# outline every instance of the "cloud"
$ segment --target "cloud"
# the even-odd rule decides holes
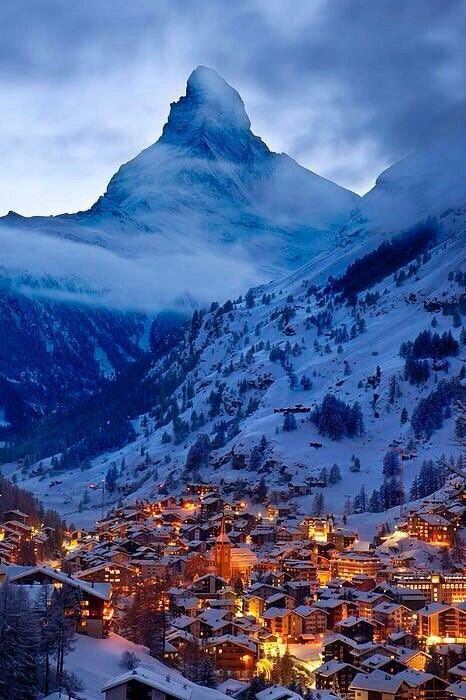
[[[46,298],[59,302],[74,302],[117,309],[152,313],[161,309],[192,310],[193,305],[206,304],[217,299],[233,298],[257,281],[257,270],[245,259],[239,246],[230,248],[228,254],[202,249],[196,252],[175,255],[155,253],[150,244],[139,246],[139,253],[130,257],[96,246],[53,237],[31,231],[23,232],[3,226],[0,231],[1,266],[0,277],[10,283],[15,291],[19,291],[29,296]]]
[[[254,129],[275,150],[287,152],[307,167],[359,192],[370,187],[380,170],[404,155],[459,103],[466,99],[465,69],[466,65],[466,4],[461,0],[340,0],[316,0],[306,3],[290,3],[284,0],[219,0],[213,4],[198,0],[96,0],[92,2],[64,3],[60,0],[19,0],[0,4],[0,108],[3,116],[0,137],[0,212],[12,209],[25,213],[55,213],[85,208],[95,201],[118,166],[158,138],[170,103],[184,92],[187,76],[198,63],[213,66],[242,94]]]

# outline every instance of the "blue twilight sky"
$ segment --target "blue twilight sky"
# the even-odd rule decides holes
[[[379,172],[425,139],[438,122],[442,122],[466,100],[466,2],[459,0],[5,0],[0,6],[0,215],[12,209],[24,214],[68,212],[88,207],[103,191],[116,168],[158,138],[172,102],[184,93],[187,76],[199,63],[217,69],[243,96],[253,129],[275,150],[286,152],[311,169],[361,193],[370,188]]]

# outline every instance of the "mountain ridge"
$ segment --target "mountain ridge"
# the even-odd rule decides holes
[[[21,217],[13,213],[0,220],[0,224],[33,230],[37,233],[103,246],[122,255],[138,255],[139,248],[150,245],[152,255],[176,256],[177,249],[193,256],[200,249],[213,250],[220,256],[238,259],[254,269],[257,282],[296,267],[331,243],[333,234],[359,200],[357,195],[306,169],[284,154],[273,153],[262,140],[251,131],[249,119],[239,93],[211,69],[200,66],[189,77],[185,95],[171,105],[168,119],[158,140],[119,168],[110,180],[106,191],[89,210],[50,217]]]

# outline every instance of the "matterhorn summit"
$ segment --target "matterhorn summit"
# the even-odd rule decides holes
[[[358,196],[302,167],[286,155],[273,153],[262,140],[251,131],[251,124],[240,95],[214,70],[199,65],[189,77],[185,95],[171,105],[169,116],[159,140],[120,168],[110,181],[106,191],[88,211],[63,216],[23,218],[10,214],[0,222],[16,228],[28,228],[88,244],[97,244],[122,255],[137,256],[149,244],[151,254],[176,261],[176,256],[198,256],[204,253],[247,265],[252,283],[266,280],[293,269],[328,247],[333,242],[335,231],[342,225],[359,201]],[[221,297],[223,289],[211,290]]]

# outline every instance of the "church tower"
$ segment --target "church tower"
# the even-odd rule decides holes
[[[220,576],[228,581],[231,579],[231,541],[226,532],[224,515],[222,518],[220,533],[215,542],[214,557],[216,573]]]

